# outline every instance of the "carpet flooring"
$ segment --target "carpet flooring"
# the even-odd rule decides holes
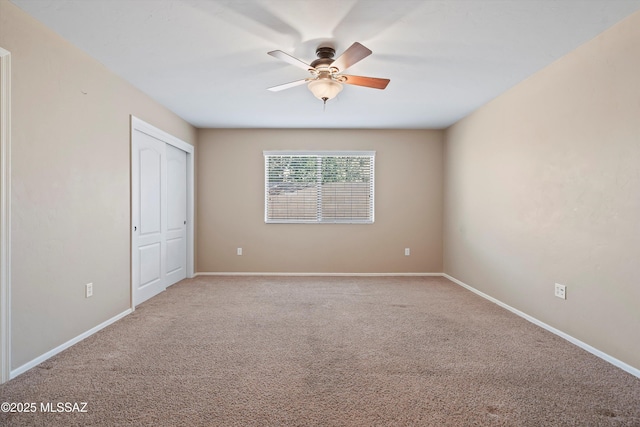
[[[556,336],[440,277],[200,277],[180,282],[158,296],[140,305],[135,312],[0,387],[0,401],[37,403],[36,413],[0,413],[0,425],[14,426],[640,426],[640,380]],[[42,412],[63,403],[86,403],[85,412]]]

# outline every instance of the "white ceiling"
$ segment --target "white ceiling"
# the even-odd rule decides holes
[[[235,128],[445,128],[639,9],[639,0],[236,0],[11,0],[11,1],[196,127]],[[279,92],[269,92],[265,88],[309,76],[302,70],[267,55],[268,51],[279,49],[310,63],[319,44],[333,43],[338,55],[356,40],[371,49],[374,53],[349,69],[349,74],[388,78],[392,81],[384,91],[347,85],[337,98],[327,103],[326,112],[304,85]]]

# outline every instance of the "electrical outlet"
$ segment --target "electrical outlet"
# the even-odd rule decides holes
[[[406,256],[410,256],[410,248],[405,248],[405,250],[404,255]]]
[[[555,296],[562,299],[566,299],[566,286],[561,284],[556,283],[555,286]]]
[[[93,293],[93,283],[89,283],[85,285],[85,298],[89,298],[92,297]]]
[[[243,255],[243,249],[241,248],[237,248],[237,255],[239,256]]]

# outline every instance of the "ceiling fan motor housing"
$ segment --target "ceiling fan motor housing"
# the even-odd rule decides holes
[[[316,56],[317,54],[318,59],[314,60],[310,65],[315,68],[327,67],[334,62],[335,49],[331,47],[318,47],[316,51]]]

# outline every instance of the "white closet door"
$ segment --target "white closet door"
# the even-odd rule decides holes
[[[166,207],[166,153],[165,143],[144,133],[137,131],[134,135],[134,146],[132,162],[132,214],[134,231],[133,235],[134,243],[132,257],[134,306],[164,291],[166,287],[164,277],[166,273],[166,264],[165,260],[166,244],[165,232],[166,228],[166,215],[162,215]]]
[[[132,164],[132,260],[133,306],[137,305],[165,290],[169,286],[187,277],[187,251],[186,236],[187,204],[187,153],[139,130],[134,130],[133,137]]]
[[[166,145],[167,167],[167,206],[166,263],[167,268],[166,275],[166,285],[169,286],[187,277],[186,270],[186,231],[187,199],[186,195],[187,187],[186,175],[187,171],[187,153],[170,145]]]

